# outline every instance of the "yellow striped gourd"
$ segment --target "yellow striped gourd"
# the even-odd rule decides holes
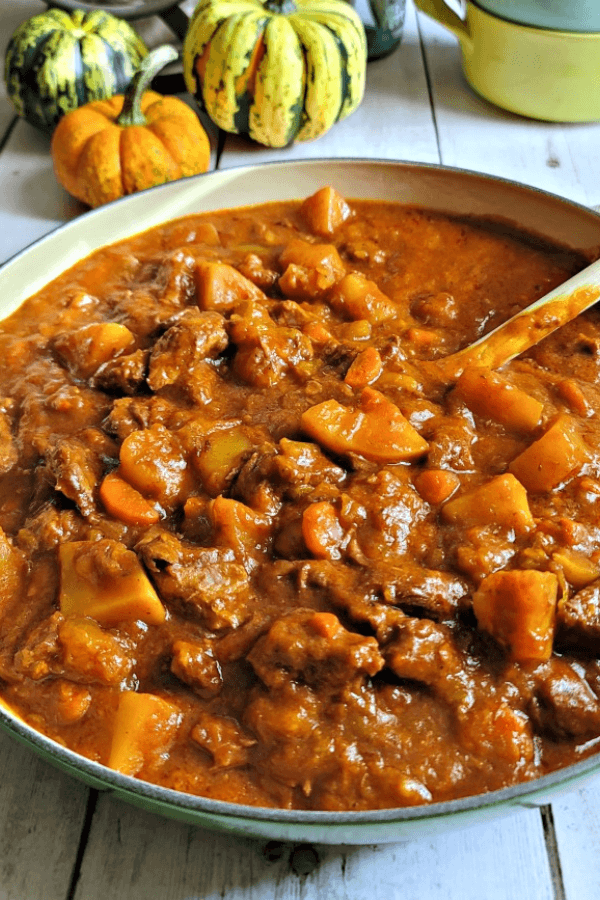
[[[308,141],[320,137],[336,122],[346,117],[357,108],[364,94],[367,52],[364,28],[359,17],[349,4],[341,0],[201,0],[192,16],[183,47],[184,76],[188,90],[217,125],[226,132],[250,135],[253,140],[270,147],[282,147],[294,141]]]

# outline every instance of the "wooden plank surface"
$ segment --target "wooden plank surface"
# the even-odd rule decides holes
[[[358,847],[265,843],[204,831],[136,810],[107,795],[100,795],[74,900],[144,900],[152,896],[167,900],[277,900],[401,900],[512,900],[516,897],[555,900],[539,814],[534,810],[433,838],[398,844]]]
[[[594,779],[579,791],[557,798],[552,806],[552,810],[556,839],[566,896],[570,900],[596,900],[600,895],[600,780]]]
[[[55,770],[0,731],[0,900],[66,900],[78,849],[82,827],[85,819],[88,791],[86,787],[74,779]]]

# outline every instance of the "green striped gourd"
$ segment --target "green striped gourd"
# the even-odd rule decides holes
[[[192,16],[183,47],[184,75],[187,87],[217,126],[228,132],[248,135],[254,140],[269,147],[282,147],[294,141],[308,141],[320,137],[336,122],[346,117],[358,107],[364,94],[367,52],[364,28],[358,14],[343,0],[210,0],[201,0]]]
[[[5,77],[8,94],[18,114],[43,131],[51,133],[64,114],[90,101],[103,99],[124,91],[147,52],[144,43],[128,23],[101,10],[88,13],[76,11],[71,14],[57,9],[52,9],[26,20],[18,27],[8,45],[5,61]]]

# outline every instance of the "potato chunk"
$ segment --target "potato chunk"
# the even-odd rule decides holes
[[[428,450],[428,444],[403,415],[398,408],[379,392],[371,388],[365,388],[361,395],[359,408],[347,408],[333,399],[309,408],[302,416],[301,423],[306,433],[323,446],[337,454],[355,453],[374,462],[393,463],[413,460],[422,456]]]
[[[194,275],[198,305],[203,310],[216,310],[220,312],[230,311],[243,301],[251,300],[261,302],[266,299],[264,293],[253,283],[232,266],[225,263],[197,260]]]
[[[345,220],[350,217],[352,213],[349,205],[340,193],[330,186],[325,186],[303,201],[301,208],[301,213],[312,231],[323,237],[330,237]]]
[[[595,581],[600,577],[600,568],[598,564],[591,559],[586,554],[567,548],[561,550],[552,554],[552,558],[553,564],[561,570],[567,582],[573,586],[576,590],[580,590]]]
[[[421,497],[428,503],[432,505],[438,505],[449,499],[449,498],[457,489],[460,485],[460,478],[453,472],[435,468],[436,469],[426,469],[416,475],[414,480],[414,484]]]
[[[554,573],[534,570],[513,570],[493,573],[485,578],[473,597],[473,608],[479,627],[491,634],[498,643],[505,647],[513,660],[519,662],[541,662],[549,659],[552,652],[558,593],[558,578]]]
[[[180,712],[175,705],[155,695],[126,691],[121,694],[115,720],[111,748],[107,763],[109,767],[127,775],[136,775],[144,766],[158,763],[170,748],[175,738],[182,717]]]
[[[208,436],[200,453],[194,460],[195,467],[202,479],[205,490],[212,496],[218,495],[225,489],[230,477],[252,449],[252,442],[242,427],[234,426],[225,430],[215,430]]]
[[[526,489],[514,476],[508,473],[496,477],[487,482],[448,501],[442,508],[442,516],[446,521],[462,525],[467,528],[497,524],[503,527],[514,529],[517,534],[526,533],[534,527],[534,520],[529,507]]]
[[[380,290],[376,283],[367,279],[359,273],[351,273],[342,278],[331,292],[329,301],[333,309],[350,320],[367,320],[372,323],[377,324],[395,318],[399,311],[395,303]]]
[[[534,442],[510,463],[509,469],[528,491],[539,493],[550,491],[578,471],[589,459],[589,451],[583,440],[573,419],[566,415],[561,415],[540,439]]]
[[[141,494],[165,505],[178,502],[185,495],[189,477],[186,458],[179,440],[162,425],[157,425],[152,427],[135,431],[128,435],[121,443],[119,475]]]
[[[134,552],[115,541],[106,539],[97,542],[81,541],[64,543],[59,548],[60,576],[60,591],[59,600],[61,612],[66,616],[88,616],[104,626],[111,627],[122,621],[133,621],[140,620],[149,624],[161,624],[165,619],[165,610]]]
[[[516,387],[504,378],[488,369],[476,367],[466,369],[459,378],[455,388],[456,394],[461,397],[472,412],[479,416],[490,419],[512,430],[519,432],[530,432],[540,424],[543,408],[543,404],[525,392]]]

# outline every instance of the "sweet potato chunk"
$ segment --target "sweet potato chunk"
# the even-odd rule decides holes
[[[198,260],[196,264],[194,275],[198,305],[203,310],[216,310],[220,312],[230,311],[242,301],[251,300],[261,302],[266,300],[264,293],[252,282],[244,276],[235,268],[225,263]]]
[[[116,625],[120,622],[140,620],[149,624],[161,624],[165,619],[165,610],[152,585],[143,570],[135,554],[117,542],[107,539],[96,542],[82,541],[63,543],[59,548],[60,576],[60,591],[59,600],[61,612],[66,616],[87,616],[108,627]]]
[[[518,534],[526,533],[534,527],[534,520],[529,507],[526,490],[514,476],[508,473],[496,477],[472,490],[466,492],[447,502],[442,509],[442,516],[446,521],[462,525],[467,528],[476,526],[497,525],[513,529]]]
[[[345,267],[335,246],[331,244],[315,244],[296,239],[289,242],[280,257],[280,262],[285,271],[279,280],[279,286],[286,297],[302,299],[314,299],[320,297],[345,275]]]
[[[436,469],[426,469],[416,475],[414,480],[414,484],[421,497],[429,504],[435,505],[445,502],[455,492],[460,485],[460,478],[453,472],[435,468]]]
[[[215,545],[229,547],[234,551],[236,558],[240,560],[247,570],[251,565],[252,559],[263,549],[269,534],[270,526],[270,520],[266,517],[256,513],[242,502],[220,496],[210,503],[209,510],[209,515],[215,531]]]
[[[107,763],[109,767],[127,775],[135,775],[145,766],[155,764],[168,752],[175,738],[181,719],[181,714],[175,705],[155,695],[126,691],[121,694],[115,720],[111,748]]]
[[[68,617],[58,624],[58,638],[63,650],[64,662],[67,669],[73,671],[88,682],[98,682],[108,685],[118,685],[130,674],[133,664],[121,642],[112,634],[104,630],[94,621],[88,617],[84,618]]]
[[[525,450],[510,464],[509,469],[529,492],[541,493],[551,490],[577,472],[589,460],[589,451],[580,434],[574,420],[566,415],[561,415],[542,436]]]
[[[534,570],[513,570],[493,573],[485,578],[473,597],[473,608],[479,627],[492,635],[497,642],[506,648],[511,658],[518,662],[543,662],[551,657],[554,634],[558,593],[558,578],[554,573]]]
[[[351,273],[342,278],[331,292],[329,301],[333,309],[350,320],[360,320],[365,319],[374,324],[380,323],[394,318],[399,314],[395,303],[380,290],[376,283],[367,279],[359,273]]]
[[[401,413],[399,409],[379,392],[371,388],[365,388],[362,393],[359,408],[347,408],[333,399],[309,408],[302,416],[301,423],[306,433],[323,446],[335,453],[341,454],[354,453],[373,461],[385,463],[401,462],[417,459],[427,451],[429,445]]]
[[[466,369],[459,378],[455,388],[457,394],[476,415],[495,421],[509,429],[519,432],[530,432],[540,424],[543,408],[543,404],[496,373],[484,368],[475,367]]]
[[[317,191],[303,202],[301,208],[301,213],[310,228],[314,233],[324,237],[330,237],[345,220],[350,217],[352,213],[349,205],[339,192],[329,185]]]

